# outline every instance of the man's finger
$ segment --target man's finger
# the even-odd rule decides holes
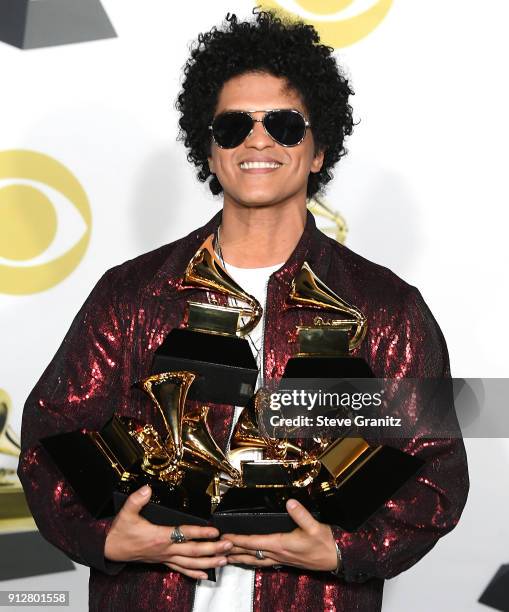
[[[152,493],[151,488],[147,485],[145,485],[130,495],[126,500],[121,510],[126,513],[139,515],[142,509],[149,501]]]
[[[165,563],[166,566],[173,570],[183,574],[191,578],[200,580],[201,579],[207,579],[208,575],[204,572],[197,570],[190,570],[173,563]]]
[[[181,525],[180,528],[181,531],[187,540],[202,539],[214,539],[219,537],[219,532],[217,528],[205,526],[187,525]],[[169,528],[170,529],[168,538],[170,539],[170,536],[173,531],[173,527]]]
[[[232,546],[232,548],[226,553],[229,557],[230,555],[243,554],[249,554],[253,553],[253,555],[255,551],[250,551],[246,549],[239,546]]]
[[[281,536],[280,532],[275,534],[265,535],[250,535],[228,534],[221,535],[221,540],[227,540],[233,543],[233,545],[252,551],[261,550],[272,552],[276,552],[280,550],[280,540]]]
[[[318,522],[303,505],[294,499],[287,500],[286,507],[290,516],[299,527],[308,533],[316,529]]]
[[[203,569],[215,568],[223,566],[227,564],[227,559],[224,557],[191,557],[176,555],[172,555],[171,562],[183,567],[196,570]]]
[[[168,553],[172,555],[176,555],[188,557],[203,557],[219,555],[224,555],[228,549],[232,546],[230,542],[222,541],[207,542],[191,541],[175,544],[171,544],[168,548]]]
[[[254,556],[250,555],[242,555],[238,555],[228,556],[228,564],[241,564],[256,567],[270,567],[278,564],[278,561],[267,556],[262,560],[258,559]]]

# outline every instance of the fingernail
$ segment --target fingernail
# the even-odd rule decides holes
[[[291,510],[297,507],[298,505],[297,501],[292,499],[290,499],[287,503],[287,508]]]
[[[144,485],[139,491],[141,495],[145,497],[149,495],[150,491],[150,487],[148,485]]]
[[[219,563],[219,566],[225,566],[227,564],[227,560],[226,559],[222,559]]]
[[[204,573],[200,574],[199,578],[202,579],[207,579],[208,577],[208,575]]]
[[[225,544],[223,546],[223,550],[228,550],[232,548],[233,546],[234,545],[230,542],[225,542]]]

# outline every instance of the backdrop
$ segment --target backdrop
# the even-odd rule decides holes
[[[255,3],[248,0],[175,3],[159,0],[50,0],[22,1],[27,10],[22,20],[13,19],[13,2],[0,2],[0,76],[0,298],[1,330],[0,385],[11,406],[10,426],[19,433],[24,400],[55,352],[81,304],[105,269],[178,238],[208,220],[220,207],[186,161],[183,145],[176,142],[177,120],[174,103],[190,41],[232,12],[248,18]],[[460,0],[413,2],[406,0],[280,0],[262,6],[279,6],[314,23],[351,77],[356,94],[352,102],[359,125],[348,142],[349,155],[341,161],[325,196],[330,205],[344,216],[350,229],[345,244],[365,257],[386,266],[420,289],[446,336],[454,376],[507,377],[507,247],[507,157],[509,97],[504,59],[509,56],[507,29],[509,8],[505,0]],[[466,439],[472,488],[460,525],[413,568],[385,584],[384,611],[470,611],[487,609],[476,600],[501,563],[509,562],[508,485],[509,442],[505,439]],[[0,589],[71,589],[72,610],[87,610],[87,568],[77,566],[76,571],[1,582]],[[0,455],[0,467],[15,467],[16,459]]]

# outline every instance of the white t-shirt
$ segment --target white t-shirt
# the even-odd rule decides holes
[[[193,612],[252,612],[252,595],[254,587],[254,570],[242,568],[227,564],[224,568],[216,568],[216,582],[206,581],[198,581],[194,603]],[[265,307],[266,295],[268,281],[271,274],[280,268],[283,264],[260,268],[237,268],[225,262],[225,268],[232,278],[248,293],[256,298],[263,308]],[[257,388],[262,377],[263,333],[264,313],[260,321],[250,334],[248,340],[258,365],[259,373]],[[237,455],[232,462],[238,469],[241,460],[257,459],[262,457],[262,451],[247,451]],[[234,424],[238,420],[242,407],[236,406],[233,419]]]

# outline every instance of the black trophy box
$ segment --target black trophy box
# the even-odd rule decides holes
[[[482,594],[478,601],[483,604],[493,609],[505,612],[509,612],[509,564],[505,564],[500,567]]]
[[[41,439],[41,444],[74,490],[80,500],[93,517],[100,518],[111,516],[114,512],[112,500],[112,493],[120,482],[121,476],[112,466],[111,461],[101,452],[90,434],[79,431],[75,431],[48,437]],[[134,458],[129,467],[133,468],[139,463],[139,459]]]
[[[370,367],[364,359],[346,356],[296,356],[289,359],[286,365],[283,378],[290,379],[311,379],[356,378],[373,378],[374,375]]]
[[[180,500],[180,496],[172,496],[167,494],[161,497],[161,502],[150,502],[144,506],[140,514],[142,516],[152,523],[163,526],[192,525],[205,526],[210,525],[210,497],[203,499],[201,504],[190,503],[187,510],[184,508],[177,509],[169,504],[176,504]],[[115,511],[118,512],[124,504],[130,492],[116,489],[113,493],[113,503]],[[152,483],[153,497],[156,492]]]
[[[152,366],[152,373],[156,374],[170,371],[187,370],[199,375],[189,390],[187,397],[191,400],[240,406],[245,406],[253,394],[258,374],[258,369],[248,342],[245,338],[208,333],[182,328],[176,328],[171,330],[155,354]]]
[[[152,487],[152,500],[142,513],[147,519],[162,525],[178,524],[177,519],[182,523],[202,525],[208,524],[211,512],[211,497],[205,493],[212,478],[211,472],[186,469],[178,487],[163,483],[141,471],[141,463],[143,459],[143,451],[127,432],[125,427],[118,417],[113,416],[99,432],[88,432],[76,431],[52,436],[41,439],[42,444],[90,514],[96,518],[105,518],[114,515],[123,504],[127,496],[146,484]],[[132,475],[128,481],[121,480],[123,472],[128,472]]]
[[[152,491],[150,502],[144,506],[140,514],[152,523],[166,526],[185,525],[210,525],[210,517],[212,509],[210,496],[206,492],[212,478],[212,473],[189,469],[184,471],[182,481],[177,485],[147,479],[144,475],[125,482],[120,483],[113,493],[113,503],[115,512],[119,511],[130,494],[147,484],[151,487]]]
[[[297,526],[286,510],[286,501],[291,498],[296,499],[305,506],[318,518],[306,489],[290,487],[272,488],[254,487],[252,488],[231,488],[223,496],[220,503],[212,516],[212,523],[222,533],[247,534],[267,534],[293,531]]]
[[[328,494],[320,492],[317,501],[321,522],[337,525],[346,531],[352,532],[357,530],[404,485],[404,483],[418,472],[425,462],[421,459],[389,446],[382,446],[363,466],[347,478],[340,486],[331,489]]]

